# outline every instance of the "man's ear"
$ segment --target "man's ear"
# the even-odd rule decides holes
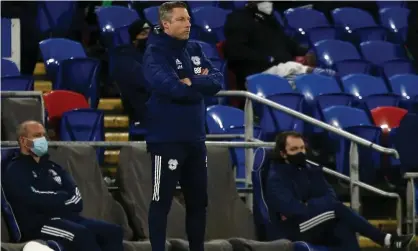
[[[283,151],[280,151],[280,155],[283,159],[287,156],[286,155]]]
[[[169,21],[162,21],[162,23],[163,27],[161,27],[165,30],[169,28],[168,27]]]

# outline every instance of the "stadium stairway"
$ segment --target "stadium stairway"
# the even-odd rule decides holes
[[[99,104],[98,108],[105,112],[105,141],[129,141],[129,136],[128,129],[129,123],[128,115],[123,114],[123,108],[121,99],[117,98],[101,98]],[[113,178],[119,161],[119,155],[120,151],[117,149],[107,149],[105,152],[105,156],[103,168],[104,175]],[[51,81],[46,80],[46,75],[45,68],[43,63],[37,63],[34,73],[35,77],[35,90],[45,92],[52,90],[52,85]],[[392,219],[385,219],[386,217],[378,217],[384,219],[376,219],[372,217],[367,217],[373,225],[387,232],[394,232],[396,229],[396,220]],[[360,245],[363,250],[384,250],[367,238],[360,236]],[[344,203],[349,207],[350,203]]]

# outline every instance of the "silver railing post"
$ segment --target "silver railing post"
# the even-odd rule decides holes
[[[353,210],[359,213],[360,213],[360,209],[361,205],[360,200],[360,190],[358,185],[359,179],[359,161],[358,146],[356,143],[352,142],[351,141],[349,162],[350,170],[350,186],[351,202],[351,206]]]
[[[410,234],[416,234],[416,224],[415,220],[416,210],[415,195],[416,197],[415,189],[415,185],[414,178],[410,177],[410,179],[408,176],[407,181],[406,201],[407,213],[406,221],[407,225],[407,233]]]
[[[245,108],[244,106],[245,116],[245,141],[250,143],[254,136],[254,123],[253,108],[251,99],[247,98],[246,97]],[[245,180],[246,188],[252,188],[252,178],[251,180],[254,158],[254,149],[250,148],[245,148],[245,172],[246,178]],[[246,197],[246,201],[249,208],[252,210],[253,200],[253,198],[252,193],[247,193]]]

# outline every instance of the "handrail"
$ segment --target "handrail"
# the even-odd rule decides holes
[[[267,99],[246,91],[221,91],[217,93],[217,96],[231,96],[238,97],[236,96],[247,98],[281,111],[293,116],[304,121],[332,132],[338,135],[356,143],[373,149],[379,152],[386,154],[392,155],[399,160],[399,155],[396,149],[390,148],[386,148],[369,141],[350,133],[336,127],[330,125],[321,121],[310,117],[304,114],[277,103],[274,102]]]
[[[400,195],[396,193],[391,192],[387,192],[378,188],[372,186],[367,184],[360,181],[355,181],[355,184],[360,187],[371,192],[379,195],[385,197],[393,198],[397,200],[396,214],[397,222],[397,234],[401,234],[403,218],[402,220],[402,200]],[[339,179],[349,182],[351,181],[350,177],[330,169],[313,161],[307,160],[308,163],[314,165],[323,167],[322,168],[323,172],[324,172]]]

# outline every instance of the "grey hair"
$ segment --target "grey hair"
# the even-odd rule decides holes
[[[159,8],[159,22],[162,29],[163,29],[162,21],[169,21],[170,23],[172,16],[172,10],[175,8],[182,8],[187,9],[187,5],[183,2],[175,1],[171,1],[173,2],[166,2],[162,4]]]

